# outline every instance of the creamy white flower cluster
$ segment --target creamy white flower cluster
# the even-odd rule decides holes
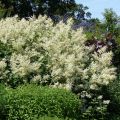
[[[89,66],[89,73],[91,74],[90,81],[90,85],[91,83],[90,87],[91,89],[95,89],[99,86],[98,85],[102,86],[103,85],[107,85],[111,82],[116,78],[115,74],[116,68],[112,67],[111,66],[112,56],[113,56],[112,52],[106,52],[106,47],[101,48],[98,52],[99,53],[94,53],[92,56],[92,61]]]
[[[24,19],[20,20],[19,21],[16,17],[10,18],[5,19],[0,21],[0,44],[6,46],[5,51],[5,52],[9,52],[3,55],[2,56],[0,63],[1,76],[0,78],[5,79],[5,83],[6,82],[6,78],[8,78],[7,82],[10,82],[10,78],[13,81],[14,76],[18,78],[19,79],[23,79],[23,81],[28,81],[28,79],[34,81],[41,81],[42,78],[46,78],[47,74],[44,70],[46,68],[47,70],[47,65],[48,53],[45,49],[44,47],[50,37],[52,37],[51,33],[51,29],[53,26],[52,21],[45,16],[44,17],[40,16],[39,19],[36,20],[33,18],[28,21]]]
[[[51,20],[46,17],[39,16],[38,20],[33,18],[29,20],[24,20],[26,19],[19,20],[15,17],[6,19],[0,21],[0,43],[8,46],[7,49],[12,54],[2,57],[0,63],[0,70],[6,69],[6,71],[10,71],[9,74],[17,76],[25,80],[30,79],[35,82],[36,81],[48,80],[51,79],[53,83],[57,83],[57,82],[65,84],[71,85],[74,80],[79,80],[83,86],[86,81],[91,89],[97,89],[99,85],[106,85],[115,79],[115,69],[111,66],[112,52],[105,53],[105,48],[103,48],[97,53],[92,53],[92,48],[86,47],[84,44],[86,40],[85,36],[82,29],[75,31],[71,29],[72,20],[69,20],[67,24],[61,22],[54,26]],[[8,62],[6,65],[6,59]]]

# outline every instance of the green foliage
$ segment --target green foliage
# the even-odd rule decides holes
[[[110,97],[111,101],[110,105],[108,107],[109,114],[108,118],[111,120],[119,120],[120,118],[120,76],[119,74],[118,78],[114,83],[110,84],[110,86],[108,88],[108,93]]]
[[[88,29],[85,31],[87,35],[87,38],[90,39],[91,39],[91,36],[95,36],[99,39],[105,39],[107,33],[112,33],[114,37],[118,40],[119,40],[120,34],[120,25],[119,23],[120,19],[118,15],[111,9],[105,9],[104,13],[103,14],[104,20],[102,21],[101,22],[98,18],[94,19],[94,18],[89,20],[90,23],[92,23],[92,26]]]
[[[31,120],[40,118],[42,116],[47,115],[51,117],[57,116],[58,117],[63,118],[67,117],[72,118],[77,118],[80,114],[79,110],[81,105],[81,103],[77,97],[77,96],[70,92],[63,89],[59,89],[44,87],[42,87],[34,85],[25,85],[12,90],[13,91],[9,93],[7,100],[8,100],[8,118],[6,119],[11,120]]]
[[[6,114],[7,116],[6,109],[6,103],[7,105],[6,97],[7,93],[6,89],[4,85],[0,84],[0,120],[5,120]]]
[[[117,24],[119,19],[118,18],[117,14],[111,9],[105,9],[105,12],[103,14],[105,21],[105,26],[107,31],[112,33],[116,36],[118,36],[118,31]]]
[[[105,120],[107,113],[107,104],[104,104],[103,99],[104,98],[99,98],[102,96],[98,97],[91,98],[91,101],[90,98],[87,102],[87,100],[83,103],[87,105],[85,106],[89,106],[85,109],[86,110],[82,112],[82,119],[90,120],[94,120],[92,119],[97,120]]]
[[[89,12],[88,11],[89,8],[87,6],[83,6],[83,4],[78,4],[74,1],[76,0],[44,0],[17,0],[19,1],[13,0],[1,0],[2,2],[1,1],[0,5],[4,10],[1,11],[1,18],[3,18],[16,15],[16,14],[21,18],[27,18],[32,16],[35,15],[36,17],[41,14],[42,15],[48,15],[46,16],[51,17],[54,22],[58,22],[62,19],[64,19],[66,21],[69,17],[73,17],[76,23],[77,22],[81,22],[81,21],[91,17],[91,13]]]
[[[18,0],[20,1],[12,0],[1,0],[1,6],[3,6],[6,10],[6,11],[3,16],[4,17],[8,17],[8,12],[12,12],[9,14],[12,16],[16,14],[21,18],[30,17],[35,13],[35,14],[39,14],[46,15],[50,17],[56,15],[62,16],[63,15],[67,13],[67,12],[71,12],[75,7],[76,5],[75,0],[66,0],[68,1],[62,0],[64,1],[58,0],[32,0],[34,1],[28,0]],[[35,6],[37,5],[38,7]]]
[[[22,19],[21,21],[16,18],[8,18],[0,22],[1,29],[0,34],[0,39],[2,48],[0,49],[1,53],[0,66],[1,82],[15,87],[22,83],[31,83],[31,82],[39,84],[43,83],[47,83],[53,87],[64,87],[67,89],[71,89],[74,85],[75,91],[78,86],[79,91],[77,92],[82,96],[86,93],[84,101],[82,97],[82,103],[86,100],[82,107],[85,108],[84,114],[89,112],[93,117],[96,107],[101,107],[100,110],[104,111],[102,107],[97,103],[93,100],[104,93],[96,93],[96,91],[101,91],[102,86],[106,86],[116,78],[115,73],[115,68],[111,66],[112,52],[106,52],[106,48],[102,48],[96,53],[92,52],[94,48],[90,48],[85,45],[86,39],[81,28],[76,31],[71,29],[72,22],[70,20],[65,24],[61,22],[55,26],[53,26],[53,22],[45,16],[43,17],[40,16],[38,19],[31,18],[29,21]],[[23,86],[16,89],[8,96],[9,120],[19,119],[20,120],[38,118],[45,115],[62,117],[77,118],[80,114],[80,109],[79,100],[74,98],[70,93],[70,95],[63,91],[55,89],[45,89],[35,86]]]
[[[112,52],[106,53],[105,48],[98,51],[99,55],[96,53],[91,55],[91,49],[84,46],[84,43],[86,40],[81,30],[75,31],[71,30],[71,23],[67,24],[60,23],[53,27],[53,23],[45,17],[41,17],[36,20],[32,19],[29,21],[24,20],[20,21],[18,19],[14,18],[7,19],[0,24],[4,29],[1,29],[0,36],[1,40],[0,45],[0,72],[1,78],[0,82],[11,85],[13,87],[18,85],[22,83],[29,82],[41,83],[41,81],[47,82],[51,80],[53,86],[58,87],[62,84],[56,85],[57,82],[66,83],[71,87],[71,83],[74,83],[75,80],[78,81],[75,86],[80,88],[79,94],[82,96],[85,91],[85,96],[82,100],[84,109],[82,116],[83,119],[103,119],[106,113],[107,105],[103,105],[106,99],[104,99],[104,92],[99,93],[102,87],[107,85],[112,82],[115,77],[115,69],[111,67]],[[41,119],[41,116],[47,115],[51,117],[44,118],[48,120],[57,115],[58,116],[52,119],[59,119],[57,117],[63,118],[67,117],[73,119],[79,118],[80,112],[80,104],[78,99],[71,93],[64,90],[59,89],[47,88],[40,87],[33,85],[28,85],[26,86],[19,87],[8,94],[8,104],[7,109],[9,114],[8,117],[9,120],[20,120]],[[110,106],[114,106],[114,103],[119,103],[120,100],[115,97],[120,95],[115,93],[113,98],[116,100],[109,99],[112,100]],[[96,24],[97,32],[94,33],[99,36],[100,29],[103,28]],[[103,99],[98,99],[101,94],[102,96],[103,94]],[[120,116],[117,114],[113,114],[115,115]],[[4,101],[1,97],[2,101]],[[4,105],[3,103],[0,105]],[[1,107],[2,109],[5,107]],[[90,36],[90,34],[87,35]]]
[[[91,14],[88,10],[89,8],[88,7],[83,5],[84,4],[76,4],[76,6],[73,11],[74,15],[73,19],[74,18],[75,19],[75,23],[76,23],[80,24],[79,23],[83,21],[81,20],[88,20],[86,19],[91,18]]]
[[[98,119],[102,119],[101,117],[103,117],[103,119],[106,119],[106,117],[110,120],[120,120],[120,77],[118,74],[118,80],[117,80],[111,84],[110,85],[107,89],[102,90],[102,93],[103,97],[99,102],[96,98],[96,102],[94,98],[90,99],[92,100],[87,100],[87,105],[91,106],[86,109],[85,113],[83,113],[84,116],[82,117],[87,117],[89,120],[92,116],[95,120],[95,118],[98,120]],[[120,25],[118,23],[119,18],[118,17],[116,13],[111,9],[106,9],[104,13],[105,22],[104,20],[102,24],[102,22],[94,21],[95,23],[95,27],[94,25],[92,29],[91,27],[91,31],[86,31],[86,35],[89,40],[90,38],[91,40],[92,36],[96,36],[100,41],[100,39],[104,40],[105,38],[105,34],[109,32],[112,33],[115,38],[117,45],[115,49],[114,48],[113,62],[114,64],[117,68],[117,72],[119,75],[120,71],[120,37]],[[109,105],[105,105],[103,104],[103,100],[110,100],[110,104]],[[95,111],[97,110],[98,107],[99,109],[99,111]],[[97,113],[98,115],[99,117],[97,117]],[[88,103],[88,101],[89,101],[91,102]],[[95,93],[94,94],[95,96]]]
[[[120,56],[119,58],[120,54],[120,28],[119,30],[119,36],[116,38],[117,48],[115,52],[115,59],[117,59],[117,65],[120,73]]]
[[[33,119],[36,120],[73,120],[75,119],[65,118],[66,119],[55,117],[44,116],[37,119]]]
[[[111,120],[120,120],[120,115],[115,114],[111,114],[108,119]]]
[[[68,12],[72,11],[72,8],[73,10],[76,5],[75,0],[66,0],[68,1],[62,0],[64,1],[58,0],[46,0],[48,1],[42,0],[34,0],[39,6],[40,7],[39,10],[40,10],[42,14],[53,15],[63,15]]]
[[[39,118],[37,119],[33,119],[36,120],[63,120],[63,119],[56,117],[55,117],[44,116]]]

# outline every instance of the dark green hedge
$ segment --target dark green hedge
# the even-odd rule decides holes
[[[120,73],[118,76],[118,79],[113,82],[109,87],[108,89],[108,93],[110,97],[111,102],[110,103],[108,107],[109,116],[108,114],[108,116],[109,120],[120,120]]]
[[[70,92],[66,90],[62,89],[54,88],[42,87],[34,85],[26,85],[19,87],[11,91],[11,89],[7,97],[8,106],[7,104],[8,118],[6,119],[13,120],[31,120],[41,118],[39,117],[44,116],[46,115],[52,117],[56,116],[60,118],[67,118],[65,117],[72,118],[79,118],[80,112],[81,103],[77,96]]]
[[[7,101],[6,97],[7,93],[6,87],[4,85],[0,84],[0,120],[5,120],[7,114],[6,107]]]
[[[73,120],[75,119],[65,118],[67,119],[61,118],[56,117],[58,116],[54,117],[44,116],[37,119],[33,119],[36,120]]]

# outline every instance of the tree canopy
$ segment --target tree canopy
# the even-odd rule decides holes
[[[117,26],[119,21],[119,18],[117,14],[111,9],[105,9],[105,10],[103,14],[104,18],[104,22],[107,33],[108,32],[112,33],[117,36],[118,34],[118,30],[119,26]]]
[[[82,4],[78,4],[74,1],[76,0],[1,0],[0,7],[1,12],[0,12],[2,17],[4,18],[8,16],[13,16],[17,14],[20,18],[25,18],[30,17],[34,15],[38,16],[39,14],[46,15],[49,17],[50,17],[55,21],[57,21],[62,18],[66,19],[71,16],[77,21],[79,21],[84,20],[84,19],[89,17],[90,19],[91,13],[86,11],[89,9],[87,6],[83,6]]]

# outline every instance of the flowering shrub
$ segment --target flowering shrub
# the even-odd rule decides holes
[[[29,20],[24,20],[26,19],[19,20],[15,17],[6,19],[0,21],[0,29],[1,27],[0,34],[0,81],[13,87],[15,87],[22,83],[29,83],[48,84],[54,87],[66,87],[67,89],[71,89],[75,92],[80,94],[81,98],[84,100],[90,99],[94,100],[98,95],[102,95],[102,93],[98,94],[97,90],[98,92],[104,86],[106,86],[115,79],[115,68],[111,66],[112,52],[106,52],[106,47],[101,48],[97,52],[94,52],[94,46],[91,47],[85,46],[86,41],[86,37],[83,33],[82,29],[74,30],[71,29],[72,20],[70,20],[65,24],[61,22],[55,26],[53,25],[52,20],[45,17],[39,16],[38,20],[33,18]],[[104,98],[100,101],[104,102]],[[89,107],[87,106],[84,111]],[[86,102],[85,105],[86,107]]]
[[[40,81],[42,76],[43,78],[43,72],[45,77],[47,74],[45,70],[46,69],[47,69],[47,59],[48,54],[44,47],[44,45],[47,39],[45,38],[49,38],[50,34],[50,30],[52,27],[52,22],[49,21],[51,20],[46,20],[46,17],[40,17],[40,19],[36,20],[32,19],[29,21],[24,20],[24,19],[20,21],[16,18],[8,18],[5,20],[1,20],[0,23],[1,30],[0,33],[0,43],[3,48],[3,49],[0,50],[1,56],[0,55],[1,61],[0,60],[1,77],[1,81],[2,81],[13,86],[15,86],[21,83],[28,82],[32,80],[36,80],[39,79]]]
[[[85,84],[91,89],[98,89],[99,86],[109,84],[115,77],[115,69],[111,65],[112,53],[110,52],[106,53],[105,48],[103,48],[96,53],[92,54],[92,48],[85,46],[84,44],[86,40],[85,36],[82,31],[82,29],[78,29],[77,31],[71,30],[71,25],[72,23],[70,19],[67,24],[67,25],[61,22],[54,27],[51,20],[44,16],[44,17],[39,16],[38,20],[33,18],[28,21],[24,20],[26,19],[19,20],[15,17],[13,18],[9,18],[0,21],[0,29],[1,27],[0,36],[0,45],[4,48],[0,50],[1,55],[0,56],[0,67],[1,81],[11,84],[11,82],[17,84],[23,82],[31,82],[29,81],[38,82],[47,82],[51,79],[53,83],[57,82],[64,83],[68,83],[70,86],[73,81],[78,80],[81,82],[81,86]]]

